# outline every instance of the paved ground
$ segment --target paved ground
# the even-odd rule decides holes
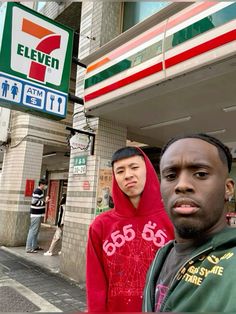
[[[45,251],[40,251],[39,250],[37,254],[26,254],[25,250],[25,246],[19,247],[4,247],[4,249],[11,253],[28,260],[29,261],[37,264],[37,265],[47,269],[51,271],[52,272],[59,273],[60,257],[56,254],[57,255],[47,257],[42,254],[47,251],[50,245],[53,236],[56,229],[53,227],[47,226],[49,225],[42,224],[40,231],[39,238],[39,244],[44,250]],[[57,247],[55,251],[56,252],[60,251],[60,247]]]
[[[86,308],[85,291],[83,286],[61,276],[59,272],[59,256],[45,257],[41,251],[36,254],[25,254],[25,247],[10,248],[0,247],[0,313],[5,312],[31,312],[74,312],[85,312]],[[41,235],[40,245],[47,249],[54,231],[46,228]]]

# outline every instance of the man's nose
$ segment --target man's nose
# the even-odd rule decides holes
[[[132,170],[128,168],[125,170],[125,178],[129,178],[133,176]]]
[[[194,187],[193,187],[191,175],[187,173],[181,173],[178,178],[177,184],[176,184],[175,188],[175,192],[178,193],[183,193],[192,192],[194,191]]]

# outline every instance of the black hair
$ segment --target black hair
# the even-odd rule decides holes
[[[172,138],[166,143],[162,149],[161,154],[161,158],[170,145],[177,141],[181,139],[190,138],[200,139],[209,143],[215,146],[217,149],[219,153],[220,158],[224,164],[228,166],[228,172],[230,172],[232,167],[232,156],[230,151],[228,147],[225,145],[218,139],[214,137],[204,133],[198,133],[194,134],[188,134],[176,136]]]
[[[38,183],[39,187],[42,183],[42,185],[47,185],[47,180],[43,178],[42,177],[39,181],[39,185]]]
[[[117,150],[113,155],[111,161],[112,166],[113,166],[115,162],[122,159],[131,157],[135,156],[139,156],[143,157],[143,155],[141,151],[138,148],[134,147],[128,146]]]

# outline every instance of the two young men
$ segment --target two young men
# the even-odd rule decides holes
[[[113,177],[113,183],[112,194],[114,205],[114,209],[101,214],[96,218],[90,227],[87,250],[87,271],[86,276],[88,312],[141,312],[142,308],[142,298],[146,275],[148,269],[158,249],[174,237],[173,227],[166,213],[161,199],[159,183],[156,173],[150,161],[147,157],[140,149],[133,147],[126,147],[117,151],[112,157]]]
[[[160,165],[161,177],[161,192],[167,212],[174,225],[175,231],[175,241],[171,241],[158,251],[148,273],[144,292],[143,311],[148,312],[236,312],[234,290],[236,283],[236,243],[235,230],[227,226],[224,205],[234,194],[234,182],[228,175],[231,169],[232,157],[228,148],[221,142],[215,138],[204,134],[195,134],[171,139],[163,149]],[[114,192],[115,210],[98,217],[93,224],[90,230],[90,238],[88,248],[88,303],[90,311],[139,311],[138,293],[135,297],[135,286],[138,282],[141,293],[142,281],[147,269],[142,260],[144,248],[149,246],[142,241],[163,235],[161,227],[157,232],[153,228],[155,212],[149,212],[150,208],[154,209],[158,203],[162,209],[159,191],[153,191],[153,176],[150,180],[150,171],[140,173],[139,180],[133,179],[123,185],[119,178],[126,169],[125,160],[132,160],[128,158],[113,162],[114,178]],[[142,177],[146,177],[146,183],[139,199],[135,193],[129,189],[137,182],[142,182]],[[142,233],[136,220],[144,221],[146,214],[151,216]],[[163,212],[159,209],[159,213],[156,217],[156,222],[166,223],[166,217],[162,216]],[[123,227],[123,235],[120,231],[122,222],[132,218],[131,222]],[[133,250],[132,242],[137,238],[137,249]],[[147,226],[150,234],[143,232]],[[95,268],[91,266],[95,256]],[[92,282],[90,273],[94,275],[94,281]],[[148,160],[144,157],[147,169]],[[154,192],[158,199],[152,198]],[[148,199],[151,195],[151,207]],[[115,224],[113,216],[117,215]],[[126,246],[126,250],[118,251]],[[134,207],[127,206],[130,202]],[[127,207],[132,210],[124,211]],[[137,234],[142,235],[135,239]]]
[[[227,176],[231,169],[232,157],[228,148],[218,140],[204,134],[195,134],[187,136],[178,137],[171,140],[163,149],[160,165],[161,177],[161,191],[166,209],[175,227],[175,239],[159,250],[149,271],[147,278],[144,296],[143,311],[149,312],[235,312],[236,308],[235,300],[236,274],[236,242],[235,229],[227,227],[224,205],[234,194],[234,181]]]

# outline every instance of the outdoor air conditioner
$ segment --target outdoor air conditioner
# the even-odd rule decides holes
[[[7,142],[8,138],[9,127],[10,115],[10,109],[8,109],[0,107],[0,145],[2,145],[2,143]]]

